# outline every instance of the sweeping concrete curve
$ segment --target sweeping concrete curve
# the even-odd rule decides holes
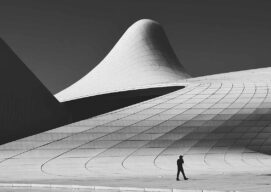
[[[116,187],[161,188],[212,190],[234,190],[250,192],[271,191],[270,179],[271,165],[271,68],[258,69],[186,79],[184,88],[126,107],[94,117],[5,144],[0,146],[0,183],[20,183],[54,185],[78,185],[105,186]],[[165,59],[160,65],[162,70],[145,70],[145,66],[154,66],[162,60],[137,68],[147,60],[136,56],[126,60],[136,60],[134,71],[146,78],[140,85],[141,79],[131,73],[129,77],[133,78],[122,86],[111,84],[112,88],[106,86],[107,81],[104,81],[105,87],[89,89],[87,82],[92,79],[92,75],[88,75],[78,82],[78,94],[74,96],[80,98],[101,92],[113,92],[117,99],[119,90],[134,90],[140,87],[156,88],[163,83],[163,87],[184,86],[183,78],[187,76],[181,67],[174,69],[175,64],[169,65]],[[145,20],[134,25],[131,29],[141,28],[145,32],[139,34],[146,37],[155,36],[161,28],[156,22]],[[184,168],[190,180],[180,182],[176,182],[176,159],[180,154],[184,155]],[[98,66],[96,70],[102,70],[94,79],[95,81],[108,72],[102,72],[108,68]],[[71,92],[63,94],[64,99],[71,99],[77,88],[71,88]],[[127,46],[130,56],[135,52],[143,49],[131,49]],[[118,44],[125,40],[134,30],[129,31]],[[120,54],[126,48],[117,48],[116,54]],[[154,27],[139,27],[154,25],[159,29],[152,31]],[[44,105],[37,105],[41,110],[45,110]],[[115,54],[109,53],[108,57],[112,59]],[[159,49],[168,54],[167,49],[163,50],[161,45]],[[157,50],[149,48],[146,43],[146,50]],[[38,129],[44,125],[36,124]],[[104,60],[101,66],[107,66]],[[158,82],[159,77],[164,80]],[[143,43],[134,43],[141,46]],[[25,84],[33,82],[28,80]],[[34,83],[39,87],[40,83]],[[159,74],[157,78],[154,74]]]
[[[235,190],[247,192],[258,191],[271,191],[270,181],[271,163],[270,151],[271,147],[271,68],[259,69],[187,79],[187,87],[168,94],[115,111],[45,132],[0,146],[1,155],[0,168],[0,182],[24,182],[55,184],[96,185],[138,187],[197,189],[203,189],[219,191],[224,190]],[[189,179],[188,181],[176,182],[176,159],[180,154],[184,155],[184,168]],[[175,85],[182,82],[174,82]]]
[[[128,29],[109,53],[94,69],[74,84],[55,95],[60,102],[108,92],[114,92],[148,86],[149,87],[154,84],[166,83],[190,77],[185,71],[171,47],[164,31],[160,24],[154,21],[147,19],[142,19],[135,23]]]

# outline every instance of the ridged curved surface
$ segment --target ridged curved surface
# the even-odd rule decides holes
[[[166,95],[125,108],[49,131],[4,145],[0,146],[1,159],[0,164],[0,181],[27,181],[43,181],[55,183],[80,184],[139,187],[146,186],[168,188],[202,189],[223,190],[258,191],[270,191],[271,149],[271,68],[252,70],[201,77],[187,80],[187,87]],[[185,182],[175,182],[176,166],[176,160],[180,154],[184,155],[186,175],[191,179]]]
[[[48,131],[9,143],[0,146],[0,182],[12,182],[74,184],[142,187],[195,189],[254,191],[261,192],[271,191],[270,179],[271,167],[271,67],[252,70],[242,71],[187,79],[185,88],[156,98],[85,120]],[[164,86],[182,86],[184,74],[182,67],[175,70],[177,60],[174,58],[171,66],[167,60],[161,63],[162,70],[157,70],[154,74],[162,74]],[[116,46],[121,48],[121,53],[126,50],[117,45],[134,34],[149,34],[144,37],[154,36],[162,28],[154,21],[144,20],[132,26]],[[114,89],[99,87],[94,91],[115,91],[119,89],[134,89],[138,86],[157,86],[156,81],[145,79],[142,83],[146,81],[151,85],[131,84],[142,79],[133,77],[128,87],[117,87],[120,85],[111,85]],[[78,82],[82,87],[82,93],[79,86],[64,94],[65,99],[71,99],[72,94],[78,88],[78,97],[95,93],[85,89],[85,82],[92,82],[90,73]],[[181,153],[184,157],[184,168],[189,181],[175,182],[176,170],[176,160]],[[135,67],[135,71],[144,73],[143,79],[149,72],[153,74],[153,70],[139,70],[150,65],[143,65],[139,68]],[[105,61],[103,61],[100,69],[99,65],[96,70],[102,74],[112,74],[106,71],[107,67],[103,68]],[[141,57],[136,57],[135,65],[140,65],[146,60]],[[108,57],[117,55],[118,51],[114,48]],[[128,46],[130,57],[136,48],[132,49]],[[142,47],[142,43],[135,43],[130,46],[138,45]],[[144,33],[132,28],[143,29]],[[158,62],[154,62],[150,59],[155,67]],[[148,43],[146,50],[151,50]],[[157,27],[141,27],[145,25]],[[142,42],[147,42],[145,38]],[[160,47],[156,45],[152,47]]]
[[[54,96],[60,101],[65,101],[108,92],[114,92],[124,90],[134,89],[138,87],[150,86],[154,84],[173,82],[177,80],[184,79],[189,77],[180,63],[170,45],[164,31],[159,23],[147,19],[143,19],[132,25],[125,33],[105,58],[94,69],[81,79],[74,84]]]

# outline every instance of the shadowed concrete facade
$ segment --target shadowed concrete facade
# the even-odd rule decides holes
[[[95,116],[118,109],[134,104],[147,100],[169,93],[181,89],[185,86],[169,86],[167,87],[158,87],[142,89],[138,89],[125,91],[116,92],[93,96],[83,98],[64,102],[62,103],[69,112],[70,112],[71,116],[72,122],[75,122]]]
[[[69,122],[68,121],[69,117],[64,108],[24,64],[13,52],[1,38],[0,41],[0,85],[1,89],[0,100],[0,143],[4,143],[36,133],[51,129]]]

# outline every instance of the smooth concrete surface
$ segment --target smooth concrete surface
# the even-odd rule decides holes
[[[252,70],[208,76],[186,80],[187,86],[183,89],[140,103],[95,117],[25,138],[0,146],[0,183],[26,183],[84,185],[97,185],[113,187],[167,188],[199,190],[234,190],[247,192],[258,191],[271,191],[271,100],[271,67],[262,69]],[[189,180],[176,182],[176,160],[180,154],[184,155],[184,168]]]
[[[131,26],[124,34],[104,59],[91,71],[82,78],[72,85],[55,95],[57,99],[61,102],[105,93],[131,89],[135,89],[137,87],[149,86],[155,84],[173,82],[190,77],[186,72],[173,51],[163,29],[159,23],[148,19],[142,19]]]

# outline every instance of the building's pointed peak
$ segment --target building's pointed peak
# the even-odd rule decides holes
[[[162,26],[156,21],[149,19],[141,19],[137,21],[130,26],[127,31],[129,30],[138,29],[136,28],[143,29],[141,28],[150,29],[154,27],[158,27],[162,28]]]
[[[179,61],[172,48],[161,25],[157,22],[149,19],[143,19],[136,22],[130,27],[126,31],[109,53],[93,70],[77,82],[56,95],[56,96],[60,101],[69,100],[76,98],[108,92],[114,92],[120,90],[124,90],[133,89],[137,87],[141,87],[168,82],[173,82],[190,77],[185,70]]]
[[[127,39],[128,41],[132,42],[133,40],[140,39],[150,38],[151,37],[157,33],[164,33],[162,26],[157,22],[149,19],[141,19],[133,24],[128,28],[120,39],[120,41],[123,40]]]
[[[122,36],[110,52],[105,58],[96,68],[100,68],[106,61],[119,56],[119,54],[125,55],[129,55],[134,57],[140,57],[145,54],[146,61],[141,63],[137,62],[138,67],[143,67],[139,65],[145,64],[150,65],[148,60],[154,60],[156,66],[163,66],[174,69],[175,73],[181,73],[182,78],[189,77],[185,70],[178,59],[171,46],[164,30],[160,23],[150,19],[141,19],[130,26]],[[129,63],[133,63],[137,61],[136,60],[129,62]],[[122,65],[119,63],[115,65]]]
[[[156,24],[160,25],[159,22],[156,21],[151,19],[143,18],[145,19],[141,19],[133,23],[131,26],[138,25],[152,24]]]
[[[165,35],[165,33],[161,25],[157,22],[153,20],[149,19],[142,19],[134,23],[128,28],[120,39],[120,40],[128,38],[128,39],[131,43],[132,41],[138,39],[151,38],[151,39],[155,38],[156,34],[161,34]],[[132,38],[134,39],[131,39]]]
[[[150,35],[156,32],[163,31],[163,28],[159,22],[149,19],[142,19],[135,22],[128,28],[124,34],[125,35],[129,33],[140,33],[140,35]]]

